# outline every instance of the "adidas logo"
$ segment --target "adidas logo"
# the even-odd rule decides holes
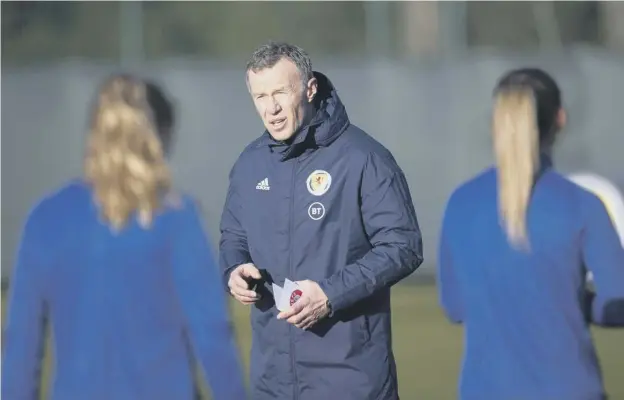
[[[267,191],[271,189],[270,188],[268,178],[265,178],[257,184],[256,189],[259,190],[263,190]]]

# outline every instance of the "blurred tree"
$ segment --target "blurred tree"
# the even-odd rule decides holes
[[[382,21],[367,19],[365,3],[348,1],[315,2],[203,2],[169,1],[167,2],[142,2],[143,17],[135,27],[141,29],[147,59],[184,56],[229,60],[246,58],[255,47],[269,39],[290,41],[307,49],[314,57],[333,56],[360,56],[366,54],[368,41],[370,54],[401,55],[411,56],[417,53],[455,50],[447,41],[461,41],[471,47],[489,47],[499,49],[527,50],[559,43],[567,45],[579,42],[600,45],[606,40],[612,43],[622,29],[616,13],[600,12],[600,7],[614,9],[610,2],[497,2],[471,1],[465,3],[465,23],[456,25],[442,9],[442,2],[425,5],[403,3],[389,4]],[[2,48],[3,64],[37,63],[71,57],[80,57],[118,62],[120,57],[120,2],[35,2],[2,2]],[[384,46],[392,48],[374,50],[371,45],[375,27],[366,25],[376,21],[384,30]]]
[[[149,59],[180,56],[189,57],[206,57],[223,59],[244,58],[257,46],[268,39],[284,40],[299,44],[315,55],[359,55],[365,51],[365,19],[363,2],[194,2],[170,1],[166,2],[143,2],[143,20],[137,24],[137,29],[144,29],[145,56]],[[48,61],[69,57],[80,57],[118,61],[120,49],[120,2],[12,2],[2,4],[2,47],[3,63],[17,64]]]
[[[149,58],[176,56],[195,56],[231,59],[245,57],[256,47],[269,39],[290,41],[303,47],[313,54],[358,54],[364,51],[365,21],[362,2],[192,2],[188,3],[166,2],[145,3],[146,53]]]
[[[402,21],[405,31],[404,44],[404,54],[409,57],[419,55],[434,54],[440,49],[440,4],[433,2],[423,2],[416,1],[412,2],[405,2],[401,13]]]
[[[598,11],[602,4],[598,2],[590,1],[537,2],[533,1],[521,2],[495,2],[476,1],[467,3],[467,37],[468,45],[472,47],[488,47],[500,49],[517,49],[524,50],[535,49],[542,46],[544,40],[550,40],[554,35],[560,44],[567,45],[582,43],[601,45],[602,43],[599,27],[601,22]],[[545,14],[544,10],[553,12]]]
[[[554,6],[556,17],[558,21],[562,43],[565,45],[582,43],[592,45],[603,45],[604,41],[602,36],[600,27],[604,22],[601,17],[600,12],[600,8],[604,7],[607,2],[589,1],[567,1],[557,2],[551,2]]]
[[[605,2],[602,7],[602,17],[605,21],[602,25],[602,34],[605,40],[606,45],[612,50],[620,52],[624,52],[624,2]]]
[[[16,64],[47,61],[70,57],[83,57],[96,59],[117,60],[119,51],[118,21],[119,9],[117,2],[2,2],[2,63]]]

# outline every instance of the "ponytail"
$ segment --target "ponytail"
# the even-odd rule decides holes
[[[539,133],[535,100],[533,92],[530,88],[524,89],[513,88],[499,91],[496,96],[495,101],[493,119],[493,134],[494,150],[497,169],[499,214],[510,244],[517,248],[530,249],[526,217],[534,180],[535,174],[539,167]]]

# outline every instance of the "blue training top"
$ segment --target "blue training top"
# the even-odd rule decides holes
[[[99,219],[91,188],[80,180],[69,184],[40,202],[31,212],[26,223],[15,269],[11,278],[9,311],[3,339],[5,343],[2,364],[2,400],[18,400],[35,398],[40,382],[37,372],[41,363],[44,317],[49,317],[52,327],[55,363],[51,392],[52,399],[126,400],[191,399],[195,396],[193,377],[193,353],[199,362],[217,400],[244,399],[245,393],[241,370],[228,318],[225,296],[221,287],[219,274],[205,236],[196,207],[189,198],[183,198],[178,207],[169,207],[158,215],[149,229],[143,229],[132,219],[120,233],[115,233]]]
[[[594,195],[571,182],[551,169],[549,160],[545,160],[545,167],[535,185],[527,215],[528,235],[531,247],[528,253],[514,250],[508,243],[506,235],[499,222],[496,169],[491,168],[460,186],[451,196],[445,212],[440,244],[438,273],[441,303],[450,320],[465,324],[465,350],[459,390],[462,400],[509,400],[520,399],[543,400],[592,400],[605,398],[600,369],[587,321],[606,326],[624,326],[624,250],[603,203]],[[593,272],[596,294],[592,301],[586,290],[586,268]]]

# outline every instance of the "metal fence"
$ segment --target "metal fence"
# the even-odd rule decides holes
[[[562,85],[571,123],[556,153],[556,164],[564,171],[591,170],[614,180],[624,181],[624,78],[624,56],[590,48],[577,48],[555,54],[472,54],[440,62],[418,63],[387,61],[314,60],[316,69],[326,73],[335,84],[353,123],[364,129],[392,150],[407,176],[424,235],[426,272],[435,265],[435,251],[444,204],[454,186],[491,162],[489,131],[490,97],[495,81],[505,70],[523,65],[536,65],[551,71]],[[116,68],[112,65],[68,61],[52,66],[2,70],[2,190],[2,277],[10,274],[22,225],[28,211],[37,199],[69,178],[80,174],[88,108],[97,83]],[[171,59],[142,65],[141,73],[160,82],[176,101],[178,134],[172,160],[177,186],[196,196],[201,201],[213,243],[218,240],[218,222],[226,190],[229,169],[244,146],[264,130],[246,90],[242,65]]]

